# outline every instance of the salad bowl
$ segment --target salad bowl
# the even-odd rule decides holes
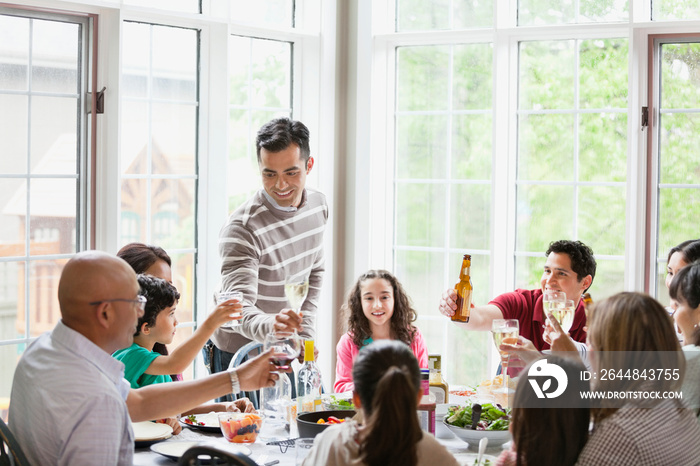
[[[443,417],[443,424],[453,433],[459,438],[470,445],[470,446],[477,447],[481,438],[488,438],[488,446],[490,447],[503,445],[511,440],[511,434],[509,430],[500,431],[474,430],[469,427],[459,427],[447,423],[448,416]]]

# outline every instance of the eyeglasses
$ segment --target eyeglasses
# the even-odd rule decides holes
[[[139,295],[136,299],[122,299],[120,298],[104,300],[96,301],[88,303],[90,305],[97,305],[101,304],[105,302],[130,302],[137,306],[140,310],[144,311],[147,300],[144,296]]]

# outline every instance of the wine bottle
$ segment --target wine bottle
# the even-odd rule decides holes
[[[316,411],[321,409],[321,392],[322,382],[321,373],[315,362],[314,351],[314,340],[305,340],[304,362],[298,372],[297,381],[297,413]]]

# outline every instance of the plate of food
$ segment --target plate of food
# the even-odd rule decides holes
[[[167,424],[150,421],[140,422],[132,423],[136,448],[143,448],[171,437],[172,435],[172,428]]]
[[[218,415],[222,413],[213,412],[209,412],[211,413],[196,414],[180,417],[180,423],[185,426],[204,431],[213,432],[221,432]]]
[[[511,435],[508,429],[510,421],[510,409],[504,408],[498,404],[485,403],[484,405],[468,403],[464,406],[453,406],[448,408],[448,412],[443,418],[444,425],[459,438],[473,446],[477,446],[480,439],[486,437],[490,447],[504,444],[511,440]],[[474,416],[478,414],[478,419]]]
[[[208,445],[205,443],[194,441],[169,441],[151,445],[150,449],[154,452],[176,461],[191,447],[199,445]],[[241,453],[249,457],[253,452],[247,447],[242,445],[232,444],[223,445],[218,443],[211,443],[210,445],[222,450]]]

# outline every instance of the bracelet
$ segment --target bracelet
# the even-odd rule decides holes
[[[230,379],[231,385],[231,389],[232,389],[231,393],[235,395],[239,393],[240,391],[240,384],[237,372],[235,369],[230,369],[226,372],[228,372]]]

